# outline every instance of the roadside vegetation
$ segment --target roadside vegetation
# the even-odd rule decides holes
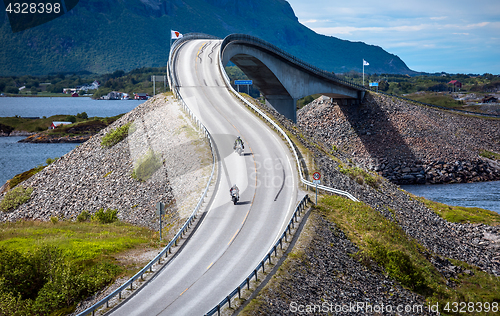
[[[121,253],[146,247],[159,247],[155,242],[156,234],[148,229],[132,226],[116,220],[116,210],[100,210],[89,220],[72,222],[63,220],[55,220],[47,222],[24,221],[0,224],[0,297],[0,310],[3,315],[65,315],[71,313],[79,302],[112,282],[119,276],[129,277],[141,268],[115,259]]]
[[[425,296],[427,300],[434,303],[439,302],[439,306],[444,307],[447,302],[498,302],[500,298],[500,279],[494,277],[462,262],[452,260],[454,264],[474,272],[470,274],[460,274],[457,279],[447,280],[453,282],[453,286],[448,286],[446,280],[434,267],[425,256],[430,256],[427,250],[406,235],[398,225],[388,220],[369,206],[360,202],[356,203],[344,198],[335,196],[324,196],[319,200],[318,211],[330,221],[338,225],[359,248],[357,259],[369,265],[372,260],[384,268],[385,272],[410,290]]]
[[[461,267],[467,272],[459,273],[456,277],[447,279],[437,270],[429,260],[433,255],[426,249],[411,238],[395,223],[388,220],[371,207],[361,202],[354,202],[339,196],[323,196],[319,196],[318,205],[313,210],[310,219],[318,215],[336,225],[359,249],[353,258],[370,268],[375,273],[383,273],[398,281],[402,286],[416,293],[423,295],[428,303],[432,305],[438,302],[441,315],[460,315],[460,313],[452,313],[444,310],[447,302],[487,302],[491,303],[500,301],[500,279],[458,260],[450,260],[453,265]],[[252,300],[244,310],[242,314],[251,315],[259,315],[267,301],[263,298],[268,291],[274,297],[281,297],[283,289],[292,289],[295,278],[300,276],[290,275],[288,271],[299,271],[309,264],[303,250],[313,246],[317,242],[330,243],[321,236],[316,236],[312,230],[301,234],[298,243],[302,246],[294,248],[278,271],[256,298]],[[490,309],[489,313],[477,313],[481,315],[497,315]],[[336,271],[330,271],[334,276]]]

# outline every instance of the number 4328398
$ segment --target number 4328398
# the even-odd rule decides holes
[[[9,3],[5,11],[10,14],[14,13],[15,14],[42,14],[47,13],[45,14],[55,13],[57,14],[61,12],[61,4],[57,3],[51,4],[53,3]]]

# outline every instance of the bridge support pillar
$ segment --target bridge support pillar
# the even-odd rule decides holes
[[[284,116],[289,119],[296,123],[297,119],[296,114],[296,109],[297,99],[292,98],[291,96],[283,95],[266,95],[266,105],[271,107]]]

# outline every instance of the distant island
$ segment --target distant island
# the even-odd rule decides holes
[[[48,117],[38,118],[21,117],[17,116],[13,117],[0,117],[0,136],[26,136],[28,137],[19,142],[40,143],[82,143],[86,141],[101,130],[120,118],[123,114],[111,117],[95,117],[89,118],[85,112],[74,115],[56,115]]]

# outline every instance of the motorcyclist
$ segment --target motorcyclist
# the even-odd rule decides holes
[[[243,150],[244,149],[244,145],[243,140],[239,137],[241,136],[237,136],[237,137],[234,143],[233,149],[237,149],[236,148],[240,143]]]
[[[237,199],[239,199],[239,189],[236,185],[235,183],[230,189],[230,191],[231,197],[236,196]]]

